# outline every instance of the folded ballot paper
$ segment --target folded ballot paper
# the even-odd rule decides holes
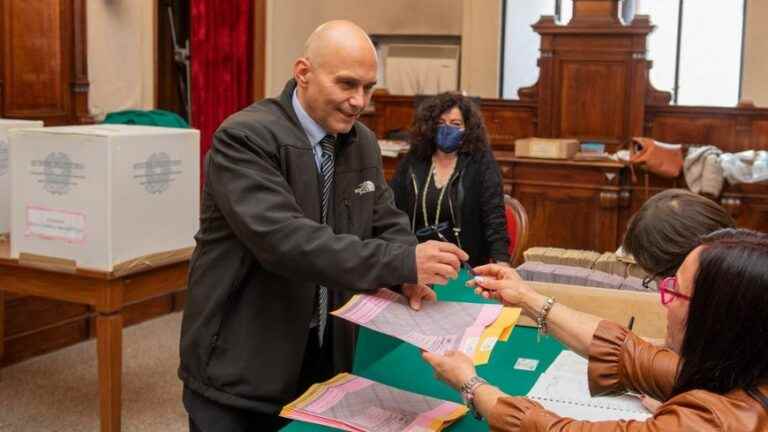
[[[408,304],[408,300],[403,296],[387,289],[380,289],[375,295],[361,294],[353,296],[347,303],[332,314],[357,324],[402,340],[422,349],[439,354],[454,350],[461,351],[472,357],[476,365],[487,363],[497,340],[507,341],[520,315],[520,309],[505,307],[501,305],[443,301],[423,303],[421,310],[415,311]]]
[[[328,381],[311,386],[303,395],[283,408],[280,415],[287,418],[318,424],[348,431],[373,431],[380,432],[413,431],[425,432],[441,430],[466,414],[468,408],[459,404],[413,393],[395,388],[347,373],[342,373]]]

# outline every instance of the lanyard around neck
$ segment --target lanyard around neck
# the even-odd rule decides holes
[[[426,180],[424,190],[422,196],[422,209],[424,221],[425,226],[430,226],[428,220],[426,200],[429,185],[432,179],[435,170],[434,161],[430,165],[429,173]],[[435,230],[439,222],[439,218],[441,211],[443,198],[446,190],[447,190],[450,183],[450,176],[448,181],[443,187],[440,191],[439,195],[436,209],[434,226]],[[436,184],[435,186],[436,190],[437,188]]]

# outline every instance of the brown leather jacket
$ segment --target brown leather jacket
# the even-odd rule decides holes
[[[590,348],[590,358],[588,371],[590,390],[593,395],[631,391],[647,394],[657,399],[666,401],[648,421],[616,421],[588,422],[564,418],[544,409],[540,404],[521,397],[504,397],[499,399],[488,419],[491,430],[506,431],[525,431],[612,432],[629,431],[634,432],[677,431],[768,431],[768,409],[741,389],[721,395],[702,390],[689,391],[669,398],[674,383],[679,357],[674,352],[649,344],[619,325],[603,320],[594,335]],[[768,395],[768,385],[763,385],[758,388],[764,395]]]

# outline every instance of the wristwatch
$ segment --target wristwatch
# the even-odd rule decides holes
[[[481,414],[476,409],[474,402],[474,398],[475,390],[481,385],[489,383],[486,380],[476,375],[465,382],[459,389],[464,404],[469,408],[473,415],[478,420],[482,418]]]

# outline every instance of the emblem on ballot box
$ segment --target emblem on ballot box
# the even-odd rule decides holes
[[[152,153],[145,162],[134,164],[134,170],[138,172],[134,176],[149,194],[160,194],[166,191],[176,176],[182,173],[177,169],[181,164],[181,160],[172,160],[168,154],[163,151],[158,153]]]
[[[60,152],[53,152],[48,154],[44,160],[32,160],[31,165],[35,170],[30,173],[39,178],[38,182],[42,183],[43,189],[48,192],[54,195],[65,195],[69,193],[73,186],[77,185],[75,179],[82,179],[85,177],[76,173],[84,169],[84,165],[79,163],[73,162],[67,153]]]

